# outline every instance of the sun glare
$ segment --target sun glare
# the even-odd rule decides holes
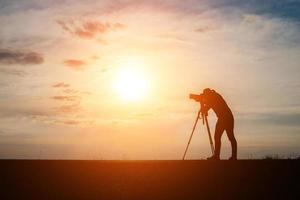
[[[148,82],[146,74],[142,72],[142,63],[139,63],[135,61],[129,60],[127,61],[122,63],[122,67],[121,65],[118,70],[115,82],[115,89],[118,94],[121,98],[122,100],[127,101],[136,101],[141,99],[145,97],[148,91]]]

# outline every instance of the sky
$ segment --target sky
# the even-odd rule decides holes
[[[222,95],[234,113],[235,119],[235,133],[238,143],[238,157],[246,159],[275,155],[288,157],[300,155],[300,0],[240,0],[185,0],[138,0],[103,0],[97,1],[59,0],[0,0],[0,158],[33,159],[181,159],[189,137],[199,106],[188,98],[189,93],[199,93],[206,87],[213,88]],[[201,159],[210,156],[209,141],[205,127],[199,123],[187,155],[188,159]],[[225,133],[222,138],[222,159],[230,156],[230,146]],[[213,132],[217,116],[210,110],[209,115],[210,126]]]

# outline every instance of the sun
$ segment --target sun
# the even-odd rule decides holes
[[[114,84],[115,90],[122,100],[127,101],[135,101],[143,99],[147,94],[148,92],[149,87],[148,83],[148,79],[146,75],[142,70],[142,64],[139,63],[135,61],[134,62],[131,60],[126,61],[128,62],[123,62],[121,67],[118,70],[116,75],[115,86]]]

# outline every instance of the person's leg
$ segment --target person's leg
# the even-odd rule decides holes
[[[232,119],[228,125],[227,129],[226,127],[226,132],[229,140],[231,144],[232,151],[232,155],[230,159],[237,159],[237,142],[234,135],[234,120]]]
[[[214,139],[215,143],[215,148],[214,157],[219,159],[220,157],[221,140],[221,137],[224,131],[224,124],[220,120],[219,118],[216,124]]]

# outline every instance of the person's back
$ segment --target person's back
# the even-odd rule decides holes
[[[203,96],[203,103],[210,108],[212,108],[218,117],[218,118],[222,117],[226,117],[232,115],[232,113],[230,109],[227,104],[223,98],[220,94],[213,90],[209,90],[211,91],[204,91]]]

